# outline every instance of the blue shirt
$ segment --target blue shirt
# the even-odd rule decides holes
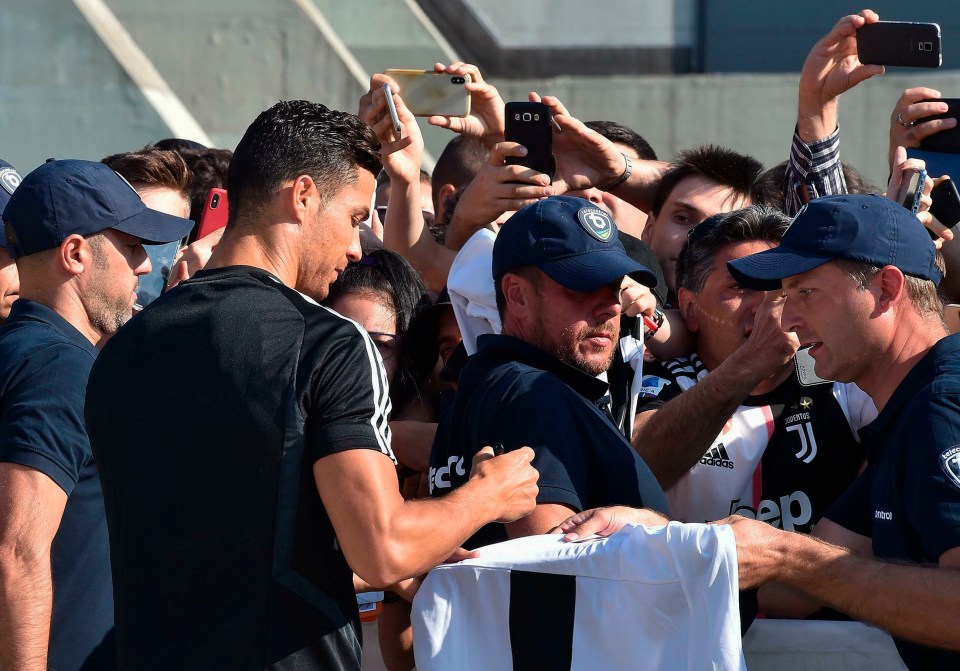
[[[868,455],[868,468],[825,516],[853,532],[872,538],[874,556],[880,558],[935,565],[944,552],[960,545],[960,387],[960,335],[952,335],[940,340],[909,372],[875,420],[859,431]],[[960,669],[960,654],[942,652],[897,640],[898,650],[910,669]]]
[[[430,458],[430,495],[441,495],[464,484],[469,478],[473,456],[486,445],[502,444],[507,451],[527,445],[535,450],[533,464],[539,473],[537,503],[561,503],[577,511],[617,504],[667,511],[666,499],[653,474],[616,427],[602,400],[608,391],[606,383],[556,359],[540,349],[517,338],[503,335],[480,335],[477,351],[461,373],[452,411],[440,422]],[[471,548],[507,539],[502,524],[488,524],[465,545]]]
[[[87,338],[53,310],[24,298],[15,302],[7,322],[0,331],[0,462],[19,464],[43,472],[69,495],[61,522],[52,544],[51,565],[54,595],[48,667],[61,671],[114,668],[112,641],[113,603],[107,530],[99,479],[93,460],[83,418],[84,395],[88,376],[98,351]]]

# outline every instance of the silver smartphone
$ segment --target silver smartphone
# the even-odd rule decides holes
[[[453,75],[422,70],[388,69],[384,73],[392,78],[399,86],[399,93],[408,109],[416,116],[425,117],[437,115],[459,117],[467,116],[470,112],[470,93],[464,86],[472,81],[470,75]]]
[[[402,126],[400,121],[398,115],[392,92],[389,84],[385,83],[382,88],[386,101],[388,110],[396,136],[397,135],[398,140],[401,136],[402,130]]]

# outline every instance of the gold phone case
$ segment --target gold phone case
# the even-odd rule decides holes
[[[459,117],[467,116],[470,112],[470,95],[464,85],[472,80],[468,74],[460,76],[423,70],[389,69],[383,73],[394,79],[400,88],[399,94],[407,108],[417,117],[426,117],[437,115]],[[464,79],[463,84],[452,81],[458,77]]]

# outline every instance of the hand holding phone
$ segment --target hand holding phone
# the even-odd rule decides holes
[[[896,200],[913,214],[916,215],[919,209],[927,175],[926,170],[922,168],[907,168],[903,173],[901,180],[901,185]]]

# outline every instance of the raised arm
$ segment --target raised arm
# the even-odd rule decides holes
[[[795,354],[799,344],[795,334],[783,332],[779,324],[784,299],[775,292],[767,292],[756,314],[754,328],[745,344],[691,388],[670,400],[659,409],[638,413],[634,426],[632,444],[653,472],[664,489],[668,489],[697,463],[741,402],[763,381],[779,373]]]
[[[857,56],[856,30],[866,24],[875,22],[880,19],[874,11],[864,9],[861,13],[842,17],[831,31],[815,44],[807,56],[800,75],[798,102],[798,117],[785,179],[786,213],[794,215],[806,201],[823,196],[845,193],[846,187],[839,156],[838,108],[840,95],[865,80],[883,73],[883,66],[861,64]]]
[[[46,671],[52,603],[52,587],[50,557],[52,542],[60,523],[67,498],[66,493],[44,473],[32,468],[11,463],[0,463],[0,668],[27,671]]]
[[[396,93],[397,85],[386,75],[378,74],[371,77],[371,89],[361,98],[359,117],[373,129],[381,143],[381,157],[384,169],[391,178],[391,190],[384,230],[383,244],[405,257],[420,274],[429,290],[439,292],[444,287],[455,253],[438,244],[425,224],[420,207],[420,167],[423,151],[423,140],[414,116]],[[393,98],[402,127],[401,138],[396,138],[382,88],[385,82],[393,87]]]

